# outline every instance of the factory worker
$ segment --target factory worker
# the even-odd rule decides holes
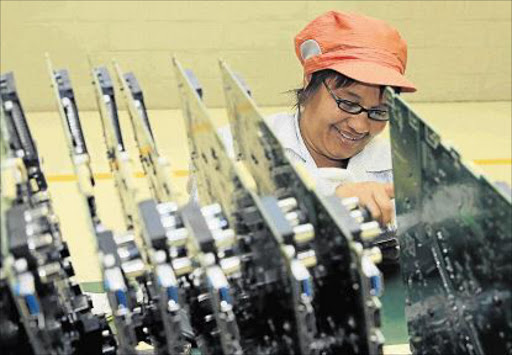
[[[292,114],[279,114],[268,117],[268,122],[280,140],[290,158],[303,163],[316,179],[318,191],[326,195],[334,193],[341,197],[358,197],[361,204],[367,207],[375,218],[386,224],[390,222],[394,211],[392,201],[394,195],[390,147],[389,142],[378,136],[385,128],[390,114],[383,101],[384,86],[391,86],[402,92],[415,92],[415,86],[404,77],[407,58],[407,45],[398,32],[383,21],[362,15],[330,11],[313,20],[295,38],[295,49],[304,71],[304,86],[296,91],[296,112]]]
[[[394,211],[393,203],[394,195],[390,145],[388,141],[378,136],[386,127],[390,112],[383,102],[383,91],[386,86],[394,87],[397,92],[416,92],[414,85],[404,77],[407,59],[407,45],[396,30],[381,20],[357,14],[330,11],[311,21],[295,38],[295,52],[303,68],[303,87],[296,91],[296,112],[276,114],[266,118],[267,122],[281,142],[289,159],[303,163],[316,180],[317,192],[326,195],[336,194],[340,197],[358,197],[361,204],[367,207],[374,217],[384,224],[392,222]],[[230,154],[234,158],[232,135],[228,125],[217,130]],[[193,178],[189,182],[191,197],[197,199],[196,187]]]

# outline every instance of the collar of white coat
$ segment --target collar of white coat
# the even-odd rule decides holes
[[[281,113],[273,115],[267,118],[267,121],[285,149],[292,152],[304,162],[306,166],[317,167],[303,140],[300,130],[298,111],[294,114],[286,113]],[[369,142],[362,151],[350,158],[347,168],[350,171],[356,171],[375,172],[388,171],[392,169],[390,144],[388,140],[381,136],[377,136]]]

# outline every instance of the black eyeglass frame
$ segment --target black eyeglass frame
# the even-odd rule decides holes
[[[352,101],[338,98],[334,93],[331,88],[327,85],[325,81],[322,81],[327,90],[335,102],[339,109],[345,112],[356,115],[362,112],[366,112],[369,119],[380,122],[385,122],[389,121],[389,111],[385,110],[375,109],[367,109],[363,107],[357,103]],[[386,112],[388,116],[384,119],[372,117],[372,115],[375,111],[379,113]],[[347,104],[353,107],[357,110],[351,111],[343,108],[342,105],[343,103]]]

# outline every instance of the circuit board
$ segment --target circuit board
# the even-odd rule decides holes
[[[239,170],[229,156],[210,118],[205,106],[199,99],[191,83],[196,79],[190,76],[192,71],[184,71],[178,61],[174,59],[175,70],[182,101],[183,113],[187,128],[192,158],[197,175],[196,179],[200,200],[210,202],[218,201],[238,236],[237,254],[241,255],[241,267],[242,279],[232,280],[235,285],[235,299],[240,300],[234,309],[240,327],[243,349],[245,353],[272,354],[288,354],[307,353],[303,347],[309,346],[310,332],[309,316],[303,323],[295,318],[295,311],[300,314],[299,305],[294,304],[292,276],[288,274],[287,263],[281,252],[284,236],[292,232],[285,224],[276,220],[276,214],[281,217],[283,212],[272,210],[269,206],[278,207],[276,198],[260,199],[252,190],[250,178]]]
[[[386,100],[391,110],[391,137],[398,229],[401,251],[401,269],[406,288],[406,314],[412,351],[418,354],[512,354],[512,224],[512,211],[510,198],[504,195],[484,177],[474,172],[462,161],[459,152],[443,143],[438,133],[412,110],[398,95],[387,89]]]
[[[356,251],[359,241],[366,246],[364,227],[376,226],[376,235],[380,232],[377,222],[360,225],[335,196],[325,197],[318,194],[315,190],[313,181],[300,165],[294,165],[287,156],[279,140],[265,121],[262,114],[237,75],[233,73],[226,63],[220,62],[228,113],[234,138],[236,155],[238,159],[246,164],[258,187],[259,195],[271,194],[281,198],[294,197],[298,202],[297,220],[301,223],[310,223],[314,228],[316,237],[308,244],[315,252],[317,265],[310,268],[318,292],[317,303],[313,304],[319,314],[331,314],[331,323],[340,322],[335,326],[318,322],[318,326],[326,334],[333,334],[335,328],[351,332],[350,337],[355,341],[348,340],[336,349],[335,353],[377,353],[382,351],[383,336],[380,331],[380,302],[376,296],[380,294],[380,274],[372,261],[371,268],[376,271],[371,276],[366,274],[364,265],[367,260]],[[341,300],[347,306],[342,308],[333,307],[334,299]],[[333,337],[341,340],[342,335],[339,333]]]

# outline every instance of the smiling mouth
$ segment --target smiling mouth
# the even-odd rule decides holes
[[[351,143],[355,143],[363,140],[367,135],[367,134],[354,135],[341,130],[338,127],[334,126],[333,127],[338,134],[339,137],[345,142]]]

